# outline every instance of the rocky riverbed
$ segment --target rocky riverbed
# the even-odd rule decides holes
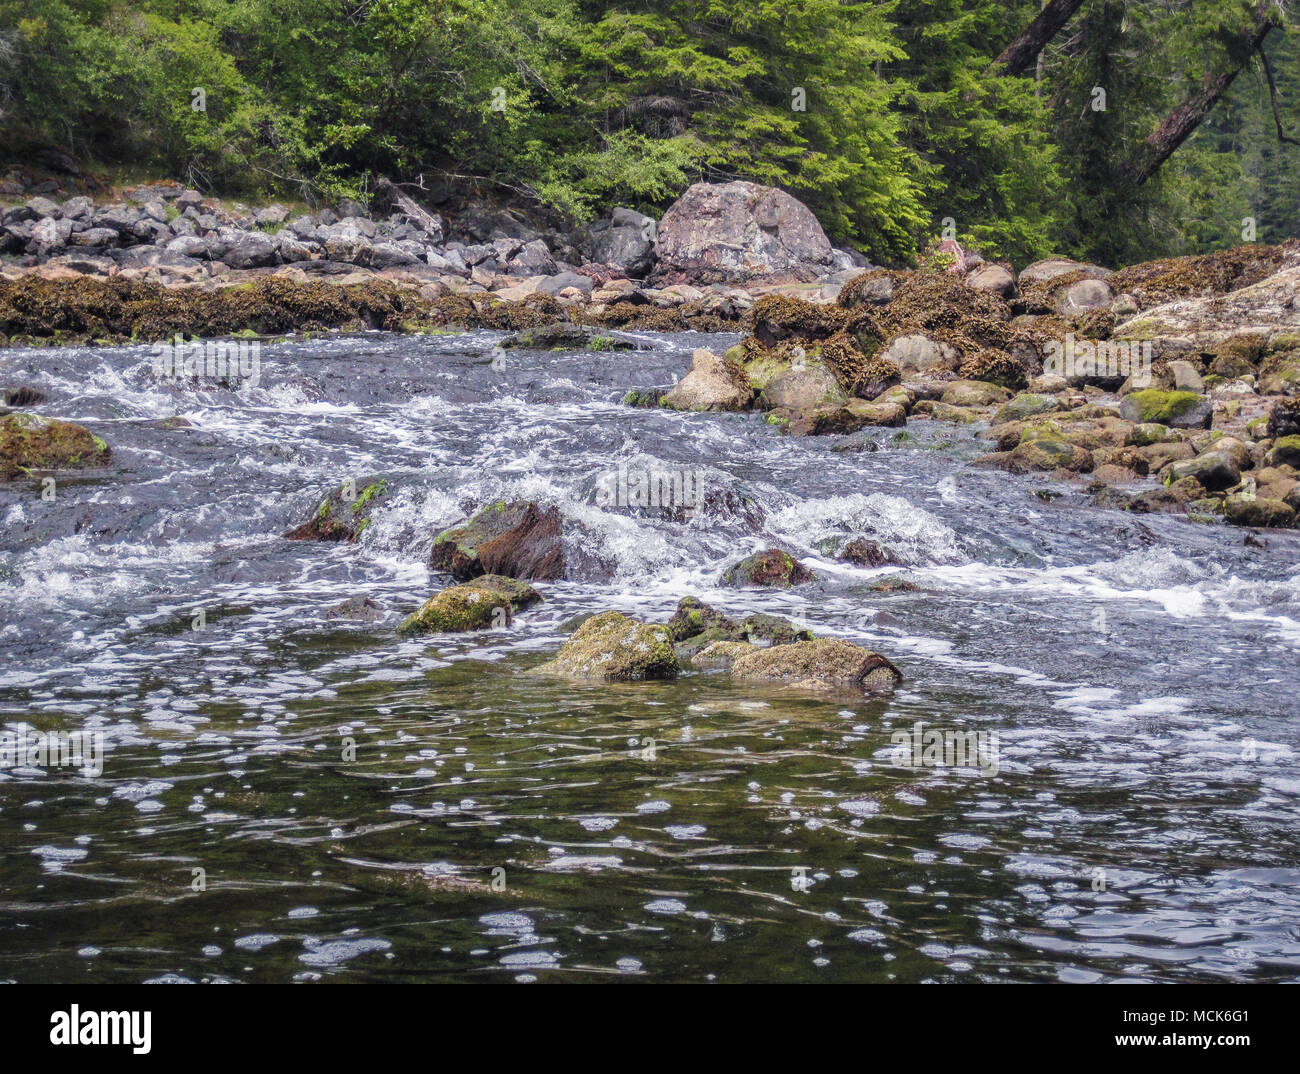
[[[10,762],[0,774],[5,943],[0,975],[21,980],[529,979],[626,973],[665,979],[954,980],[1286,980],[1300,967],[1300,863],[1290,849],[1300,786],[1293,680],[1300,665],[1300,578],[1296,565],[1300,250],[1259,246],[1117,270],[1053,259],[1015,271],[949,249],[910,272],[841,266],[795,208],[758,190],[696,191],[687,229],[661,220],[643,276],[568,262],[592,286],[541,290],[547,276],[427,274],[424,269],[170,266],[91,271],[47,250],[10,257],[0,281],[0,518],[0,716],[9,732],[83,728],[104,740],[102,773]],[[749,244],[741,257],[699,239],[712,226]]]

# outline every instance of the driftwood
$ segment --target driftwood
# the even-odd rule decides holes
[[[376,193],[391,199],[412,224],[421,230],[432,235],[441,236],[443,232],[443,226],[440,218],[419,206],[396,185],[386,178],[380,178],[375,185]]]

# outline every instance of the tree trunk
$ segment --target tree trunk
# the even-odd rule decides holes
[[[1207,75],[1199,89],[1185,98],[1139,145],[1135,158],[1127,168],[1127,177],[1135,187],[1144,184],[1191,135],[1229,88],[1236,77],[1263,43],[1268,33],[1275,25],[1271,18],[1274,3],[1270,0],[1262,0],[1255,7],[1254,21],[1250,27],[1242,30],[1231,42],[1228,65],[1223,70]]]
[[[1014,40],[990,66],[989,73],[1014,76],[1021,74],[1037,62],[1038,55],[1047,43],[1056,35],[1082,4],[1084,0],[1048,0],[1037,18]]]

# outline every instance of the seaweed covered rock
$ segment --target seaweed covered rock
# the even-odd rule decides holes
[[[680,669],[668,627],[641,623],[614,610],[590,617],[574,632],[552,660],[542,665],[538,671],[594,682],[615,682],[674,678]]]
[[[1287,528],[1295,525],[1296,511],[1284,502],[1261,497],[1251,497],[1243,495],[1229,495],[1224,503],[1225,519],[1233,525],[1263,528]]]
[[[350,480],[333,489],[318,502],[307,520],[284,534],[285,538],[293,540],[356,542],[371,524],[371,513],[376,505],[389,495],[388,481],[381,477],[370,477],[362,480]]]
[[[436,536],[429,558],[431,570],[447,573],[462,581],[486,574],[533,580],[554,580],[563,577],[565,563],[560,512],[554,507],[542,507],[531,501],[516,500],[511,502],[499,501],[482,508],[466,522]]]
[[[731,677],[743,681],[784,683],[798,688],[816,690],[860,689],[873,692],[889,690],[902,680],[901,672],[888,660],[879,654],[840,639],[821,638],[754,650],[736,656],[731,664]]]
[[[747,557],[726,570],[721,579],[722,584],[735,587],[769,587],[786,588],[812,581],[814,574],[788,554],[778,549],[768,549]]]
[[[685,658],[717,642],[759,642],[771,645],[789,644],[795,641],[811,639],[812,633],[781,617],[762,613],[750,615],[739,621],[705,604],[692,596],[683,597],[667,626],[679,656]]]
[[[672,409],[694,411],[739,411],[747,409],[752,402],[754,390],[745,371],[734,360],[719,356],[706,349],[698,349],[693,353],[691,368],[675,387],[662,396],[661,405]]]
[[[31,471],[81,469],[103,466],[112,454],[105,441],[78,424],[28,413],[8,413],[0,416],[0,480],[17,478]]]
[[[532,587],[516,579],[492,575],[484,575],[462,584],[449,587],[435,594],[397,628],[403,634],[462,632],[504,627],[510,624],[513,614],[539,602],[542,598]]]
[[[1206,254],[1176,257],[1142,263],[1119,270],[1109,280],[1116,291],[1131,294],[1143,309],[1181,299],[1223,295],[1255,284],[1274,274],[1286,264],[1287,256],[1284,247],[1261,244],[1250,244]]]

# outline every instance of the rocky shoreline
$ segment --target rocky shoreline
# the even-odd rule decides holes
[[[642,345],[619,329],[741,333],[724,355],[698,349],[686,374],[671,388],[630,385],[624,403],[701,413],[753,411],[782,435],[823,438],[830,452],[874,451],[863,431],[929,421],[972,426],[991,448],[972,464],[1043,479],[1105,508],[1169,513],[1263,530],[1296,528],[1300,505],[1300,244],[1260,245],[1112,270],[1053,257],[1015,272],[944,241],[928,252],[917,270],[889,270],[860,265],[830,245],[807,209],[780,192],[747,184],[697,185],[658,222],[623,209],[578,237],[489,234],[477,244],[446,237],[442,220],[409,205],[375,221],[358,206],[291,220],[265,210],[241,219],[174,185],[157,184],[127,206],[35,198],[4,212],[0,282],[0,346],[102,343],[361,329],[414,332],[486,328],[512,332],[501,349],[604,350]],[[840,640],[814,637],[783,620],[738,623],[688,597],[671,623],[646,625],[611,611],[579,625],[546,670],[600,682],[672,677],[685,665],[727,668],[735,678],[819,689],[891,687],[902,676],[886,658]],[[401,623],[403,634],[491,629],[544,597],[527,583],[566,578],[562,539],[573,523],[545,504],[488,504],[433,540],[429,570],[454,580]],[[12,383],[0,408],[0,480],[104,466],[112,446],[80,426],[39,416],[40,392]],[[355,542],[390,489],[373,476],[333,489],[287,539]],[[730,566],[724,585],[793,587],[812,580],[811,572],[779,548]],[[888,551],[859,542],[835,553],[849,563],[888,564]],[[364,603],[331,616],[373,618]]]

